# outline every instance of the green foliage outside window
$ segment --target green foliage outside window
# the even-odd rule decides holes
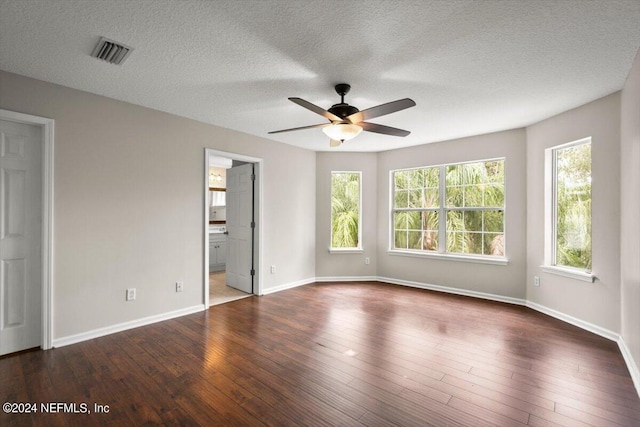
[[[360,248],[359,235],[360,209],[360,173],[356,172],[333,172],[331,180],[331,205],[332,213],[331,248]]]
[[[398,171],[393,173],[394,187],[394,248],[403,249],[487,255],[504,256],[504,160],[459,164]],[[445,218],[446,236],[439,236],[440,218]],[[440,180],[441,172],[445,173],[444,194],[440,194]],[[446,237],[441,249],[440,239]]]
[[[394,195],[394,208],[399,209],[421,209],[419,210],[395,210],[394,215],[394,247],[402,249],[433,250],[438,250],[439,202],[439,168],[427,168],[398,171],[394,173],[395,190]]]
[[[572,267],[591,270],[591,143],[581,144],[555,150],[555,178],[556,248],[556,265]]]
[[[447,252],[504,256],[504,160],[461,164],[446,166],[446,178],[445,203],[447,208]],[[470,210],[464,208],[484,208],[477,210]]]

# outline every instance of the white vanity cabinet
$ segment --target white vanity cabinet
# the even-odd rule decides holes
[[[223,233],[211,232],[209,235],[209,272],[225,270],[227,247],[227,235]]]

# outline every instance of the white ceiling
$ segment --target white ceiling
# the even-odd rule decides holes
[[[216,1],[44,0],[0,0],[0,69],[86,91],[313,150],[329,150],[328,139],[319,128],[269,136],[268,131],[320,123],[327,120],[286,100],[298,96],[326,109],[340,101],[332,86],[343,81],[353,86],[345,101],[362,109],[406,97],[414,99],[418,106],[370,121],[412,131],[406,139],[365,132],[335,150],[342,151],[379,151],[525,126],[621,89],[640,44],[640,1],[531,1],[384,1],[222,0]],[[101,35],[135,48],[123,66],[113,66],[89,56]]]

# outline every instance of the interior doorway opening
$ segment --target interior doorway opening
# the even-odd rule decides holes
[[[260,257],[261,227],[261,189],[262,159],[205,148],[204,236],[204,262],[203,299],[206,307],[232,301],[252,295],[259,295],[261,291]]]
[[[2,254],[2,280],[0,286],[0,354],[6,354],[39,346],[43,349],[50,349],[52,345],[53,217],[53,166],[54,120],[46,118],[0,109],[0,138],[2,145],[0,165],[2,169],[2,233],[3,237]]]

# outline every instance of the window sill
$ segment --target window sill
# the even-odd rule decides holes
[[[360,253],[364,253],[364,250],[361,248],[329,248],[328,250],[330,254],[337,254]]]
[[[506,265],[510,262],[507,258],[501,257],[482,257],[469,255],[434,253],[404,250],[387,250],[388,255],[400,256],[424,258],[429,258],[453,261],[498,265]]]
[[[555,266],[542,265],[541,268],[544,272],[552,274],[570,278],[582,281],[593,283],[595,280],[596,276],[590,272],[587,272],[583,270],[574,269]]]

